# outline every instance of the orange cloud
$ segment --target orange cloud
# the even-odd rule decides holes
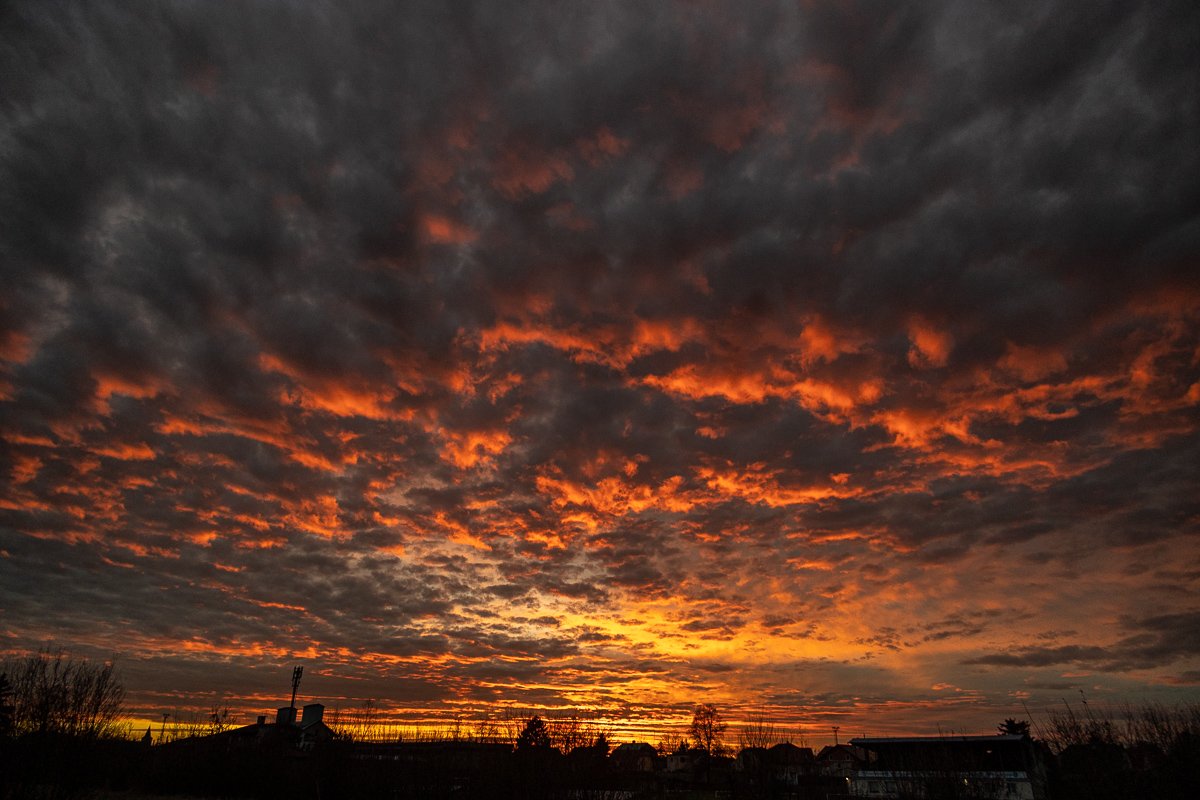
[[[862,495],[862,490],[853,486],[845,479],[805,486],[787,486],[780,480],[783,476],[779,470],[771,470],[762,464],[755,464],[745,468],[739,468],[729,465],[722,468],[708,467],[699,468],[696,473],[711,489],[723,498],[739,497],[751,503],[760,503],[773,507],[784,507],[817,503],[834,499],[842,499]]]
[[[512,442],[512,437],[505,429],[466,431],[443,431],[442,436],[446,443],[442,450],[442,457],[460,469],[466,469],[491,464],[496,456],[505,450]]]
[[[705,139],[728,154],[740,150],[751,133],[764,126],[768,111],[767,107],[761,98],[753,98],[742,104],[714,109],[715,113],[710,114],[705,129]]]
[[[860,352],[865,344],[863,336],[842,330],[836,330],[820,317],[814,316],[806,320],[799,337],[799,356],[802,363],[807,364],[817,361],[833,362],[843,354]]]
[[[327,412],[339,417],[362,417],[379,420],[400,419],[409,418],[409,413],[388,407],[396,394],[389,388],[365,382],[353,382],[312,376],[289,364],[280,357],[267,353],[261,353],[258,360],[264,370],[285,376],[293,381],[291,386],[282,392],[281,400],[286,403],[293,403],[310,410]]]
[[[683,476],[674,476],[656,485],[641,484],[613,475],[585,484],[569,480],[552,472],[537,476],[536,485],[540,492],[550,497],[553,505],[565,513],[563,518],[582,523],[590,529],[596,529],[601,518],[622,516],[653,510],[672,512],[686,512],[695,505],[696,500],[683,490],[684,480]]]
[[[743,370],[730,366],[688,364],[662,376],[652,375],[642,379],[642,383],[670,393],[695,399],[722,397],[738,404],[757,404],[769,398],[789,399],[818,415],[827,416],[833,421],[850,421],[852,410],[878,401],[884,392],[884,382],[877,378],[852,380],[842,383],[799,376],[781,367],[774,367],[765,373]]]
[[[10,466],[10,475],[14,484],[26,483],[36,477],[44,462],[39,458],[34,456],[17,453],[12,458]]]
[[[881,411],[873,415],[872,420],[880,424],[892,434],[896,445],[911,448],[926,448],[932,446],[935,440],[943,436],[951,436],[963,442],[978,444],[978,440],[969,433],[970,421],[969,417],[948,415],[945,409],[937,408],[908,408]]]
[[[115,443],[93,448],[91,452],[96,455],[124,461],[147,460],[153,460],[157,457],[155,451],[148,445],[144,443],[130,444]]]
[[[327,538],[336,538],[345,532],[340,520],[340,506],[336,497],[331,495],[320,495],[311,499],[303,500],[288,511],[284,518],[287,523],[299,529]]]
[[[915,320],[909,323],[908,332],[911,344],[908,354],[909,365],[920,368],[945,366],[954,343],[954,339],[948,332],[937,329],[924,320]]]
[[[585,161],[592,167],[599,167],[606,159],[619,156],[627,152],[631,144],[630,140],[617,137],[607,126],[601,126],[593,136],[580,139],[577,143],[577,147]]]
[[[0,362],[17,363],[23,363],[33,356],[34,351],[33,338],[27,334],[14,330],[0,332]]]
[[[542,194],[557,182],[573,180],[574,171],[566,157],[560,154],[540,152],[530,147],[515,145],[504,149],[494,165],[492,184],[497,190],[510,199],[515,200],[530,194]]]
[[[1029,382],[1042,380],[1052,375],[1065,371],[1067,367],[1066,357],[1060,350],[1048,348],[1022,347],[1009,342],[1005,354],[996,365],[1001,369],[1011,373],[1023,381]]]
[[[432,214],[428,214],[421,217],[421,230],[425,241],[436,244],[468,244],[477,238],[476,232],[468,226],[444,216]]]
[[[660,351],[675,351],[689,342],[702,340],[705,334],[699,321],[689,318],[672,319],[636,319],[627,326],[614,325],[589,329],[579,328],[565,329],[534,323],[501,322],[481,332],[479,342],[483,351],[503,349],[522,344],[543,344],[568,353],[580,361],[604,364],[619,369],[627,367],[634,359]]]
[[[444,512],[439,511],[434,516],[436,530],[445,536],[448,541],[467,546],[480,551],[487,551],[491,549],[487,541],[474,533],[468,526],[450,517]]]

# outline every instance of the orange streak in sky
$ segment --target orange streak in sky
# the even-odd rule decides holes
[[[327,412],[340,417],[361,417],[380,420],[400,419],[406,416],[387,407],[394,396],[394,392],[372,386],[353,386],[328,378],[311,376],[285,362],[281,357],[262,352],[258,358],[260,366],[265,370],[283,375],[293,380],[292,390],[284,392],[280,399],[285,405],[294,402],[307,409]]]
[[[517,199],[530,194],[542,194],[559,181],[571,181],[574,177],[574,171],[563,154],[539,152],[530,147],[515,145],[503,150],[493,167],[492,185],[502,194],[511,199]]]
[[[466,225],[444,216],[430,214],[421,217],[421,224],[423,235],[427,241],[437,244],[468,244],[477,238],[476,232]]]
[[[151,460],[156,459],[156,452],[145,443],[131,444],[117,444],[92,448],[92,454],[124,461]]]

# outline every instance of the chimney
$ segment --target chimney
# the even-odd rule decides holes
[[[296,721],[296,709],[290,706],[288,707],[282,707],[277,710],[276,725],[294,725]]]
[[[264,725],[266,720],[266,715],[257,715],[257,725],[260,727]]]
[[[306,726],[316,723],[323,721],[323,714],[324,706],[319,703],[313,703],[304,706],[300,726]]]

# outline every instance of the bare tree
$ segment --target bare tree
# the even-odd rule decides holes
[[[656,746],[656,749],[659,755],[666,756],[688,749],[688,742],[686,738],[680,735],[672,733],[667,733],[662,736]]]
[[[768,748],[783,741],[785,737],[780,734],[775,724],[768,720],[764,711],[760,710],[751,715],[750,719],[742,725],[739,735],[739,745],[743,748]]]
[[[495,718],[490,715],[486,715],[475,722],[471,736],[475,741],[482,742],[495,742],[501,739],[501,729],[499,724]]]
[[[1174,707],[1154,704],[1113,708],[1087,708],[1083,716],[1076,714],[1074,708],[1064,701],[1064,709],[1060,711],[1052,710],[1047,713],[1046,723],[1039,726],[1040,736],[1054,751],[1061,752],[1069,746],[1101,743],[1129,747],[1145,743],[1153,745],[1165,752],[1177,743],[1181,737],[1200,736],[1200,703],[1184,703]]]
[[[228,706],[222,707],[215,705],[210,708],[208,731],[209,734],[215,734],[220,733],[232,727],[234,723],[235,719]]]
[[[335,705],[326,716],[324,720],[326,724],[333,732],[336,737],[343,738],[347,738],[347,732],[343,729],[342,713],[340,703]]]
[[[593,747],[600,739],[607,743],[607,737],[604,731],[595,724],[582,718],[578,714],[574,713],[566,717],[547,719],[546,721],[552,744],[564,754],[580,748]]]
[[[212,721],[208,713],[200,711],[194,708],[183,710],[176,708],[167,716],[171,720],[170,727],[166,732],[164,741],[176,741],[201,737],[213,732],[212,727]]]
[[[711,755],[720,755],[726,750],[722,738],[727,727],[715,705],[711,704],[700,704],[695,707],[691,724],[689,728],[689,734],[695,746]]]
[[[500,736],[501,741],[510,745],[515,746],[517,738],[524,726],[524,722],[525,718],[519,710],[507,706],[504,710],[499,724]]]
[[[15,708],[13,704],[13,688],[6,672],[0,675],[0,740],[11,736],[14,730],[14,716]]]
[[[367,698],[360,708],[351,712],[351,738],[360,741],[382,741],[386,735],[386,729],[382,722],[382,716],[376,701],[372,698]]]
[[[12,685],[12,727],[16,734],[61,734],[96,738],[117,734],[122,713],[125,690],[118,680],[113,663],[96,664],[84,659],[76,659],[59,650],[53,651],[47,648],[25,658],[6,662],[3,669]]]

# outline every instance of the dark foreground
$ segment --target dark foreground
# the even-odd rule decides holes
[[[342,798],[391,798],[395,800],[453,798],[608,800],[647,798],[786,798],[820,800],[849,797],[1011,798],[1002,785],[964,779],[947,763],[941,772],[924,770],[920,787],[856,781],[854,775],[878,774],[884,763],[810,762],[785,764],[768,750],[749,748],[734,757],[718,758],[695,753],[686,758],[657,756],[648,749],[606,752],[581,747],[566,756],[548,747],[514,752],[510,745],[460,741],[371,744],[334,740],[304,750],[285,742],[262,742],[250,747],[226,737],[201,737],[158,746],[114,739],[87,739],[64,737],[21,737],[0,743],[0,797],[6,800],[21,798],[82,798],[139,800],[152,797],[337,799]],[[1041,778],[1035,787],[1035,797],[1056,800],[1151,798],[1158,800],[1192,800],[1200,795],[1200,739],[1186,732],[1169,748],[1125,748],[1106,743],[1081,744],[1056,754],[1035,744]]]

